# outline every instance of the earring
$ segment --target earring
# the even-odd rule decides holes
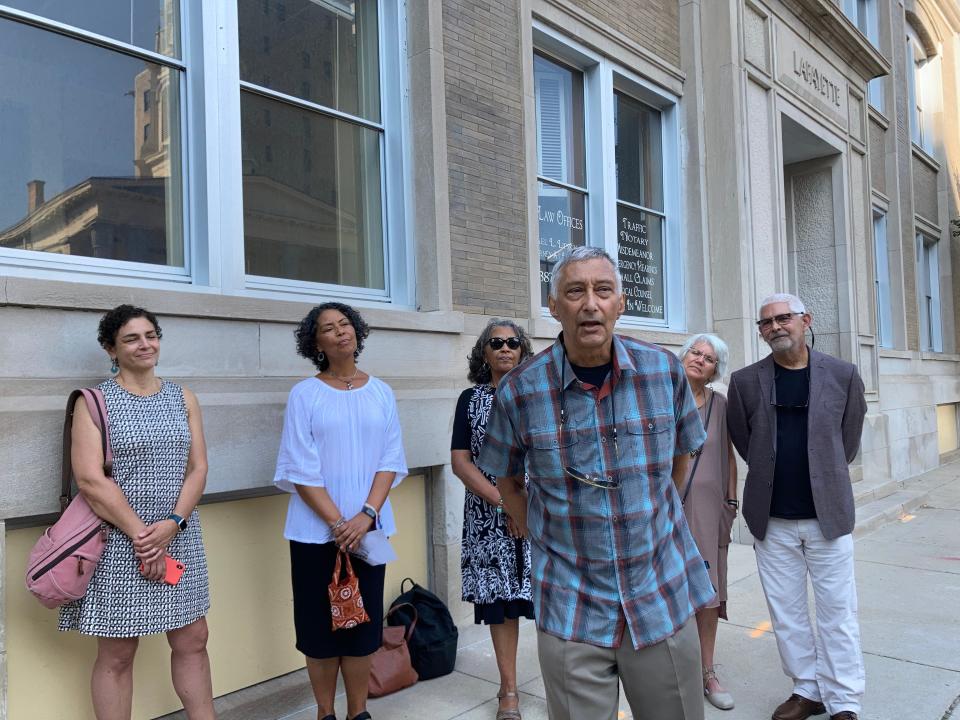
[[[325,353],[322,351],[318,351],[316,355],[316,360],[318,363],[322,363],[326,360]]]
[[[114,358],[111,358],[111,368],[110,368],[112,373],[115,374],[119,371],[119,367],[118,362],[116,357],[112,357]]]

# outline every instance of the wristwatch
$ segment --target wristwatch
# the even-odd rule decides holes
[[[379,514],[375,508],[371,504],[365,503],[362,508],[362,512],[372,519],[375,526],[377,523]]]
[[[180,516],[174,513],[170,513],[166,519],[173,520],[177,524],[179,531],[184,531],[187,527],[187,520]]]

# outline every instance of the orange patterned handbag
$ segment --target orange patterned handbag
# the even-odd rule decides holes
[[[362,597],[360,593],[358,578],[354,573],[348,553],[339,549],[332,578],[328,590],[330,601],[333,631],[352,628],[362,623],[369,622],[370,619],[364,608]],[[342,558],[345,558],[346,575],[341,579]]]

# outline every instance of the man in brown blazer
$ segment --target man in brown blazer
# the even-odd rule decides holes
[[[748,465],[742,513],[755,540],[757,563],[785,673],[794,680],[791,696],[774,710],[772,720],[800,720],[829,711],[831,720],[857,720],[865,682],[858,627],[852,532],[856,520],[848,466],[858,452],[866,408],[863,383],[854,365],[808,348],[804,337],[813,320],[798,297],[779,293],[762,301],[757,326],[773,354],[733,374],[728,393],[727,423],[732,442]],[[813,584],[817,624],[816,637],[808,616],[807,576]]]

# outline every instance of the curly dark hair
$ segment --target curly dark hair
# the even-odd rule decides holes
[[[484,349],[491,337],[495,328],[500,327],[509,327],[521,341],[521,352],[518,365],[533,355],[532,345],[529,337],[522,327],[512,320],[508,319],[492,318],[480,335],[467,358],[469,370],[467,379],[476,384],[482,384],[489,383],[492,377],[491,371],[485,360]]]
[[[327,302],[313,308],[301,322],[294,332],[296,340],[298,354],[312,362],[323,373],[329,366],[329,360],[325,357],[320,358],[320,352],[317,347],[316,335],[320,315],[327,310],[336,310],[342,313],[349,321],[354,328],[357,340],[357,348],[353,355],[357,358],[364,348],[364,339],[368,337],[370,331],[369,327],[356,310],[348,305],[336,302]]]
[[[98,328],[98,342],[105,349],[114,347],[119,330],[128,322],[133,319],[142,317],[147,319],[154,327],[158,338],[162,338],[162,332],[155,315],[146,309],[127,304],[122,304],[105,313],[101,319]]]

